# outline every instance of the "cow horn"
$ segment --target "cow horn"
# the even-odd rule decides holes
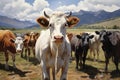
[[[46,13],[44,10],[44,13],[45,17],[50,18]]]
[[[69,14],[69,15],[66,16],[67,18],[71,16],[72,14],[71,10]]]

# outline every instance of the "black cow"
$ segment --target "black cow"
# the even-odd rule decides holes
[[[71,42],[72,50],[75,51],[76,63],[76,69],[78,69],[79,62],[80,60],[80,65],[84,68],[85,67],[85,63],[87,54],[89,47],[89,43],[90,39],[91,39],[95,36],[91,35],[87,34],[89,33],[82,33],[81,35],[77,35],[72,37]]]
[[[118,65],[120,57],[120,32],[118,31],[110,31],[102,30],[100,31],[95,31],[97,35],[98,33],[100,36],[100,40],[102,43],[103,44],[102,47],[103,50],[105,55],[105,64],[106,62],[105,70],[107,73],[109,60],[112,56],[115,65],[116,67],[117,72],[119,69],[118,70]]]

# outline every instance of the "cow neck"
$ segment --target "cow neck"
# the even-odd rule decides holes
[[[65,41],[64,41],[60,44],[58,44],[54,43],[51,39],[50,44],[50,49],[52,53],[52,56],[55,56],[58,48],[58,54],[59,52],[58,56],[62,56],[63,53],[65,48]]]

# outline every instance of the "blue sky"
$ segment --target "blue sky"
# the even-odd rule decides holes
[[[69,12],[70,11],[75,12],[79,12],[80,10],[91,11],[95,11],[104,10],[110,12],[120,9],[120,0],[0,0],[0,15],[7,16],[13,18],[15,18],[21,20],[27,20],[34,21],[39,16],[43,14],[43,11],[46,11],[48,13],[53,13],[55,11]]]
[[[51,9],[56,9],[57,7],[59,7],[59,6],[64,6],[64,5],[71,5],[71,4],[74,4],[77,5],[78,2],[81,0],[46,0],[50,5],[49,6]],[[35,0],[24,0],[32,5]],[[81,1],[82,1],[82,0]]]

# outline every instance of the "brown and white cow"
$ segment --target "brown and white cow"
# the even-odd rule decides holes
[[[30,53],[30,49],[31,49],[34,56],[35,58],[35,45],[37,38],[38,40],[39,34],[40,33],[34,32],[29,32],[31,33],[26,33],[24,36],[24,40],[25,40],[24,44],[25,52],[25,56],[29,62]],[[21,55],[23,58],[23,53]]]
[[[39,17],[37,20],[37,21],[40,25],[41,26],[48,28],[47,30],[41,31],[41,34],[36,43],[35,50],[37,59],[40,61],[41,66],[42,70],[43,80],[50,80],[50,68],[52,68],[52,70],[53,80],[56,80],[56,75],[59,71],[61,69],[62,73],[61,71],[61,76],[60,80],[66,80],[67,78],[67,74],[69,61],[71,50],[71,48],[69,40],[66,34],[66,28],[69,27],[75,26],[79,21],[79,19],[77,17],[71,16],[71,12],[70,15],[67,15],[63,13],[58,12],[58,13],[53,14],[50,16],[49,16],[44,12],[45,17]]]
[[[14,38],[15,40],[15,35],[9,30],[0,30],[0,51],[5,52],[4,55],[5,53],[5,61],[6,59],[5,69],[9,69],[8,62],[9,58],[9,54],[8,53],[10,52],[12,57],[13,63],[13,67],[15,68],[16,67],[15,64],[15,58],[16,50],[15,45],[13,41]]]

